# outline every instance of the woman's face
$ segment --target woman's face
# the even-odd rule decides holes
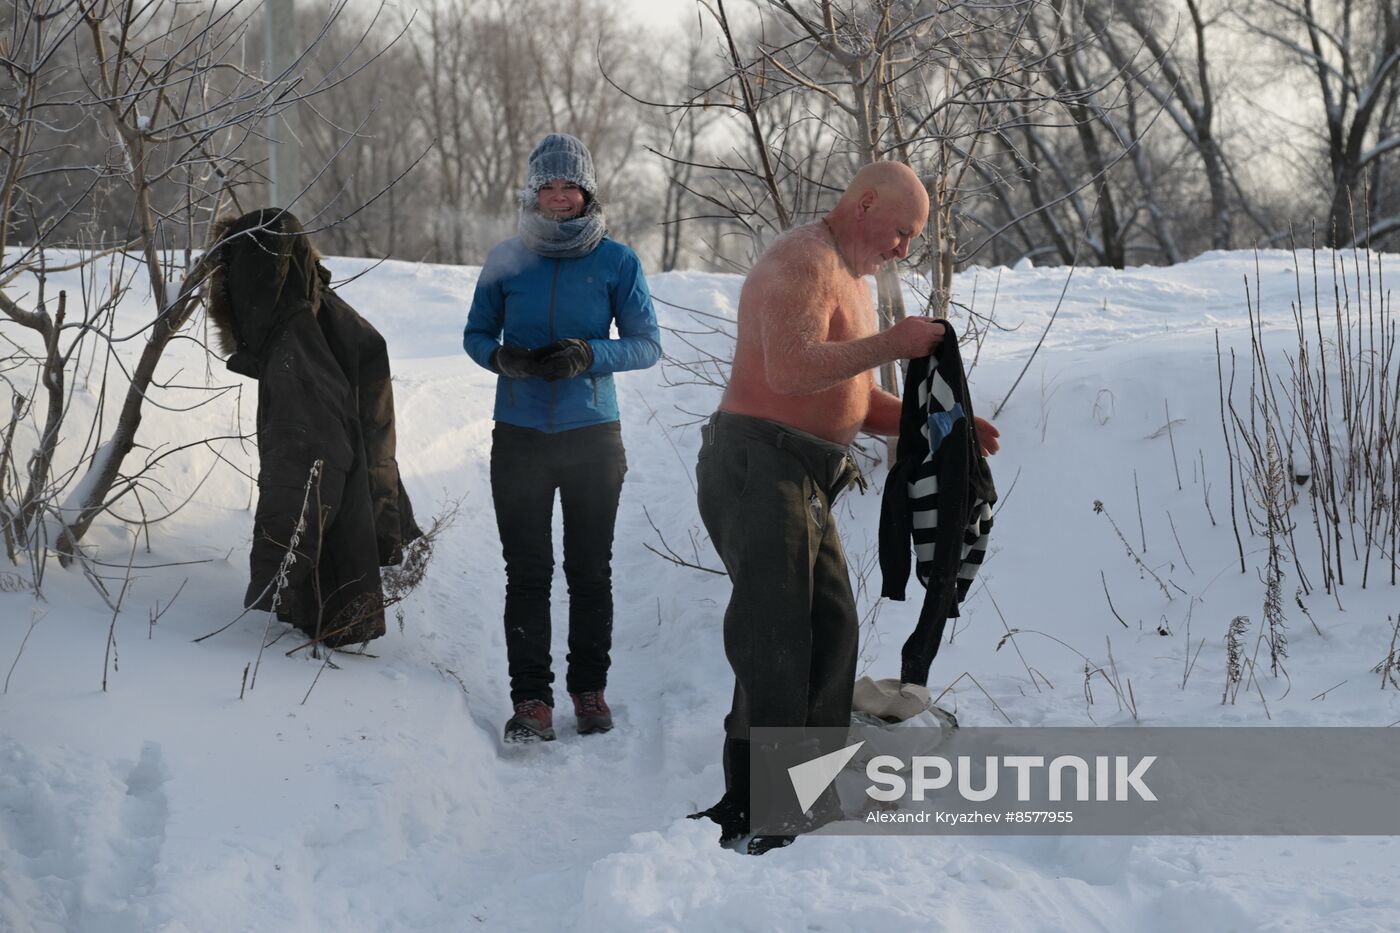
[[[555,179],[540,187],[537,193],[539,211],[557,221],[568,220],[580,216],[584,208],[585,197],[582,189],[575,183],[561,179]]]

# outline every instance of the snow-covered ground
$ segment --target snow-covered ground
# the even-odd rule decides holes
[[[460,334],[477,269],[393,263],[379,265],[341,290],[387,337],[394,361],[401,467],[420,514],[461,496],[461,513],[438,547],[428,579],[369,657],[338,657],[310,691],[321,665],[283,640],[264,652],[255,687],[239,698],[246,666],[256,658],[267,620],[248,616],[209,641],[192,642],[238,615],[251,530],[250,448],[225,440],[166,459],[152,516],[192,499],[138,542],[105,693],[100,688],[111,613],[79,572],[49,565],[43,595],[0,591],[0,672],[12,671],[0,703],[0,931],[596,930],[1059,931],[1392,930],[1400,920],[1396,841],[1383,837],[812,837],[758,859],[719,849],[714,827],[682,818],[719,796],[721,725],[732,683],[719,638],[727,581],[658,558],[661,539],[689,559],[717,567],[697,516],[692,482],[700,416],[713,410],[719,393],[671,364],[618,378],[629,465],[615,548],[616,642],[609,692],[619,727],[605,736],[577,737],[560,683],[559,742],[503,754],[498,733],[509,712],[502,627],[503,573],[487,476],[493,378],[460,352]],[[1217,395],[1215,336],[1248,360],[1245,286],[1255,289],[1255,254],[1213,253],[1171,269],[1077,270],[1044,345],[998,421],[1004,447],[993,463],[1003,500],[988,561],[930,683],[966,725],[1119,725],[1133,721],[1100,679],[1086,700],[1084,665],[1116,662],[1145,725],[1388,725],[1400,720],[1400,696],[1370,671],[1388,647],[1397,593],[1385,574],[1304,600],[1321,636],[1291,602],[1297,573],[1288,567],[1289,675],[1222,706],[1226,626],[1239,614],[1260,622],[1262,542],[1246,540],[1249,573],[1238,571]],[[1006,327],[986,339],[971,379],[979,413],[989,418],[1019,373],[1064,288],[1068,269],[969,271],[958,278],[957,297]],[[892,677],[918,603],[878,603],[874,543],[883,467],[871,467],[872,493],[849,496],[839,510],[852,569],[865,579],[862,670]],[[160,374],[184,385],[244,386],[193,412],[147,408],[140,441],[153,446],[251,427],[252,389],[185,340],[172,346]],[[741,281],[736,276],[674,273],[651,278],[670,356],[694,360],[691,343],[721,351]],[[1257,257],[1266,335],[1281,349],[1292,329],[1294,257],[1275,251]],[[133,549],[129,529],[106,519],[89,534],[114,594]],[[1173,600],[1135,566],[1094,499],[1139,547],[1138,493],[1148,564],[1172,586]],[[137,330],[146,312],[136,294],[119,313],[120,330]],[[566,612],[556,598],[555,661],[562,666]],[[173,409],[209,396],[193,388],[161,396]],[[339,280],[366,270],[363,260],[329,260]],[[1007,630],[1046,685],[1000,642]],[[73,404],[92,411],[97,370]]]

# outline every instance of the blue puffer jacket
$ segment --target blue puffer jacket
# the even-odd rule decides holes
[[[652,303],[639,260],[629,247],[605,237],[587,256],[561,259],[545,258],[528,250],[517,237],[493,247],[479,277],[464,333],[464,347],[473,360],[489,370],[491,353],[504,343],[534,349],[564,338],[587,339],[595,356],[590,368],[575,378],[550,382],[540,378],[498,378],[494,416],[497,421],[552,433],[618,420],[619,414],[613,372],[650,368],[660,357],[660,336]],[[610,329],[615,320],[619,337],[611,340]]]

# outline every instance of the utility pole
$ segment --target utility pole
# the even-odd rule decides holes
[[[269,159],[268,164],[271,183],[271,206],[287,208],[301,192],[300,128],[298,119],[299,103],[286,104],[278,113],[268,114],[266,130]],[[267,76],[270,82],[291,68],[297,53],[295,18],[295,0],[267,0],[265,8]]]

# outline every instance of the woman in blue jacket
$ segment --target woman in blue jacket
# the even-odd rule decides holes
[[[608,238],[590,153],[576,137],[551,133],[530,154],[527,184],[520,194],[519,235],[492,248],[479,278],[464,333],[464,348],[476,362],[498,374],[491,456],[492,492],[506,567],[505,629],[513,715],[505,726],[506,742],[553,740],[549,604],[553,565],[551,529],[555,489],[559,491],[564,521],[564,567],[570,599],[566,685],[573,701],[580,733],[607,732],[613,723],[604,697],[612,630],[611,554],[619,496],[626,468],[613,372],[650,368],[660,356],[659,327],[639,260],[629,247]]]

